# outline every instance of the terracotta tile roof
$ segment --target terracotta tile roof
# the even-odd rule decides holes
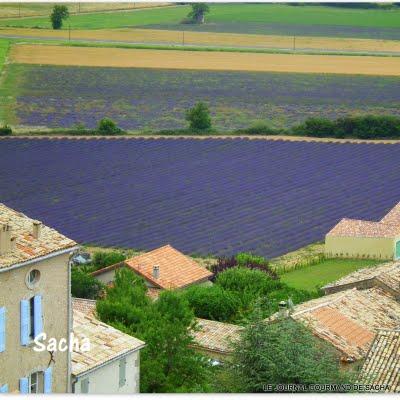
[[[331,229],[327,234],[327,236],[334,236],[357,237],[388,237],[390,238],[400,236],[400,225],[396,225],[379,222],[368,221],[358,220],[343,218],[340,222]]]
[[[394,330],[379,330],[375,339],[367,355],[361,370],[359,381],[364,384],[383,385],[387,385],[386,392],[400,393],[400,329]]]
[[[0,270],[7,267],[53,253],[60,250],[71,248],[77,245],[74,241],[64,236],[55,230],[46,226],[42,225],[40,237],[36,240],[33,235],[33,224],[34,220],[0,203],[0,225],[7,225],[11,227],[11,237],[15,237],[16,242],[15,249],[8,252],[0,256]]]
[[[196,346],[203,349],[220,353],[228,353],[232,352],[232,344],[239,339],[240,332],[243,328],[243,327],[236,325],[198,318],[197,320],[198,330],[193,332],[194,339]]]
[[[400,223],[400,202],[399,202],[381,219],[381,222],[384,223],[398,225],[399,227]]]
[[[201,266],[191,258],[183,254],[169,245],[167,245],[154,250],[134,257],[125,261],[124,264],[130,268],[150,282],[155,286],[162,289],[171,289],[182,288],[198,282],[205,281],[212,277],[212,273],[205,268]],[[112,269],[121,265],[107,267],[96,272],[91,275],[95,276]],[[153,267],[157,265],[159,268],[159,278],[153,277]]]
[[[157,288],[148,288],[146,294],[147,296],[153,300],[157,300],[162,290],[163,289]]]
[[[85,337],[89,339],[90,343],[90,351],[84,352],[78,352],[75,348],[72,354],[72,375],[77,376],[88,372],[93,368],[101,366],[105,363],[118,358],[131,351],[138,350],[143,347],[145,343],[110,326],[101,322],[92,316],[83,313],[75,309],[73,311],[73,335],[81,341]]]
[[[400,323],[400,305],[395,298],[380,288],[375,287],[364,290],[351,289],[325,296],[296,306],[291,316],[295,320],[302,322],[310,328],[316,336],[329,342],[346,356],[355,360],[362,358],[366,355],[375,334],[380,328],[395,329]]]
[[[87,299],[81,298],[77,298],[73,297],[72,300],[72,306],[74,311],[78,311],[88,315],[95,316],[96,308],[96,300]]]
[[[352,284],[357,284],[358,282],[371,281],[371,286],[375,286],[374,282],[377,283],[381,282],[382,283],[394,291],[400,293],[400,262],[389,262],[373,267],[365,268],[354,272],[334,282],[328,284],[323,287],[323,289],[327,289],[335,287],[346,286]]]

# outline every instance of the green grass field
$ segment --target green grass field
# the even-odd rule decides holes
[[[281,276],[282,281],[294,288],[312,291],[351,273],[356,270],[375,265],[383,261],[371,260],[347,259],[329,259],[317,264],[296,270],[286,273]]]
[[[319,6],[295,7],[282,4],[212,4],[210,13],[207,17],[207,22],[212,23],[238,22],[247,23],[314,25],[336,25],[360,27],[389,28],[400,28],[400,8],[391,10],[363,9],[349,9]],[[80,15],[72,15],[64,27],[66,29],[70,23],[72,29],[92,29],[129,27],[153,24],[177,24],[186,16],[190,8],[189,6],[178,6],[165,9],[158,9],[109,13],[99,13]],[[48,17],[37,17],[39,18],[5,19],[0,21],[0,26],[33,27],[50,28],[50,22]]]
[[[0,71],[2,70],[9,48],[9,43],[10,41],[6,39],[0,39]]]

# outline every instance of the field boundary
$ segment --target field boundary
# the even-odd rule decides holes
[[[357,144],[400,144],[400,140],[392,139],[380,139],[376,140],[360,139],[347,139],[325,138],[318,138],[298,136],[281,136],[259,135],[181,135],[177,136],[167,135],[131,135],[126,135],[109,136],[103,135],[82,135],[77,136],[67,135],[26,135],[0,136],[0,140],[16,140],[20,139],[35,140],[43,140],[47,139],[56,140],[81,140],[85,141],[90,140],[136,140],[140,139],[153,140],[183,140],[188,139],[207,140],[211,139],[218,140],[252,140],[275,141],[311,142],[344,144],[348,143]]]

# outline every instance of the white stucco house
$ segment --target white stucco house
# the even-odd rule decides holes
[[[90,350],[84,352],[72,351],[72,375],[71,384],[73,393],[82,394],[129,394],[140,393],[140,350],[144,347],[145,343],[110,326],[98,320],[95,316],[95,301],[83,299],[73,299],[73,334],[80,339],[88,338],[90,342]]]

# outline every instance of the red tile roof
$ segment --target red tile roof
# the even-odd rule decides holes
[[[395,225],[378,222],[358,220],[344,218],[328,232],[327,236],[334,236],[357,237],[387,237],[391,238],[393,237],[400,236],[400,225]]]
[[[396,204],[397,205],[390,210],[381,220],[382,223],[394,224],[395,225],[400,225],[400,202]]]

